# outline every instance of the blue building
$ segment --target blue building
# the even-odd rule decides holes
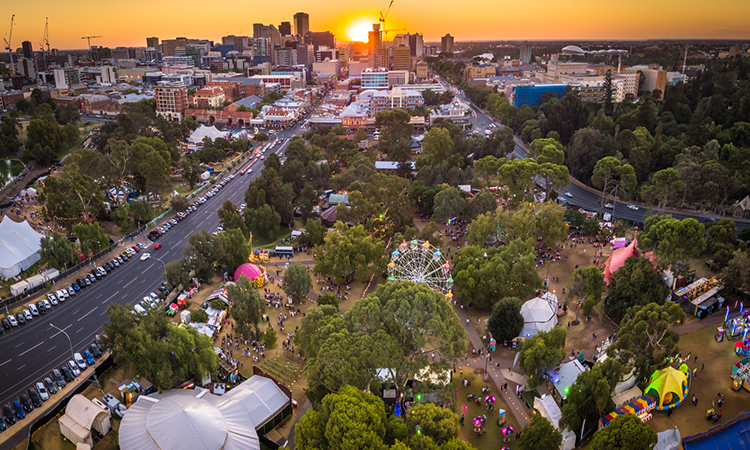
[[[562,98],[565,94],[565,90],[568,85],[566,84],[541,84],[539,85],[534,85],[516,86],[513,94],[511,98],[511,104],[519,108],[525,105],[533,106],[540,106],[542,97],[546,92],[551,92],[557,95],[558,98]]]

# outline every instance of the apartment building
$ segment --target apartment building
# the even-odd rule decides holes
[[[161,116],[171,121],[182,121],[184,118],[184,112],[187,107],[187,88],[185,84],[180,82],[161,82],[155,87],[156,109],[157,115]]]

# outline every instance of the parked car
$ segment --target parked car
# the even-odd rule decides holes
[[[58,301],[56,296],[50,293],[48,293],[47,296],[47,298],[52,305],[58,305]]]
[[[49,399],[49,394],[46,389],[44,383],[40,382],[36,382],[36,389],[38,392],[42,401],[45,401]]]
[[[18,326],[18,322],[14,316],[12,315],[10,315],[6,317],[11,326],[14,327]]]
[[[10,329],[11,327],[10,321],[6,318],[2,318],[0,321],[2,323],[2,327],[6,329]]]
[[[27,309],[25,309],[21,312],[23,312],[23,315],[26,321],[30,321],[33,320],[33,316],[29,310]]]
[[[86,369],[87,365],[80,353],[75,353],[74,356],[74,360],[77,365],[82,371]]]
[[[73,375],[77,377],[81,374],[81,370],[79,368],[73,360],[69,360],[67,364]]]
[[[97,344],[91,344],[90,349],[95,358],[100,358],[102,355],[102,353]]]
[[[25,411],[30,412],[34,409],[34,407],[28,396],[24,393],[22,393],[20,399],[22,405]]]
[[[64,387],[67,384],[61,373],[58,369],[53,369],[53,376],[54,380],[60,388]]]
[[[5,415],[5,420],[8,424],[9,425],[13,425],[16,421],[16,419],[11,408],[7,403],[3,407],[4,417]]]
[[[21,313],[17,313],[16,315],[16,319],[20,325],[24,325],[26,322],[26,320],[23,314]]]
[[[76,293],[75,289],[71,286],[69,286],[67,287],[67,291],[69,295],[70,296],[74,296]]]
[[[76,282],[74,282],[71,286],[76,292],[80,291],[80,287],[78,283]]]
[[[42,314],[46,314],[47,310],[47,307],[41,302],[43,301],[39,301],[36,303],[36,307],[39,313]]]
[[[84,350],[84,354],[83,355],[88,365],[93,365],[95,362],[94,358],[90,351],[88,350]]]
[[[28,309],[30,312],[32,316],[37,316],[39,315],[39,311],[35,304],[32,303],[28,305]]]
[[[51,379],[52,378],[46,377],[43,381],[45,386],[50,394],[55,394],[57,391],[57,387]]]
[[[72,382],[75,378],[71,370],[65,365],[63,365],[60,370],[61,371],[63,376],[66,380],[68,382]]]
[[[16,417],[20,420],[24,418],[25,418],[25,413],[20,401],[18,400],[13,400],[13,405],[15,412]]]
[[[44,305],[47,310],[52,309],[52,305],[49,300],[45,299],[44,299],[41,301],[43,305]]]
[[[27,390],[28,394],[29,397],[34,407],[38,407],[42,405],[43,401],[38,391],[32,387]]]

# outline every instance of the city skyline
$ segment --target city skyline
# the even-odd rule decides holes
[[[395,1],[386,21],[386,27],[395,33],[418,32],[424,35],[426,41],[439,41],[440,37],[450,32],[457,41],[478,40],[563,40],[577,41],[601,39],[624,40],[659,39],[750,39],[750,1],[730,0],[710,5],[693,0],[679,2],[672,0],[656,1],[636,0],[629,5],[632,15],[614,14],[590,2],[573,2],[565,9],[550,0],[540,0],[531,11],[523,4],[494,5],[476,4],[476,8],[466,7],[457,11],[447,0],[436,0],[426,9],[423,4]],[[147,37],[156,36],[163,40],[181,36],[219,41],[225,35],[252,35],[252,23],[279,24],[284,21],[292,22],[297,11],[309,14],[311,31],[332,31],[341,42],[360,38],[367,24],[378,23],[379,11],[387,9],[388,1],[360,3],[353,9],[351,3],[340,0],[321,2],[291,2],[282,9],[266,6],[250,6],[234,1],[224,4],[225,8],[205,9],[204,4],[190,0],[182,3],[184,10],[176,11],[172,5],[143,3],[143,13],[132,13],[141,6],[141,2],[129,3],[135,7],[126,9],[104,4],[95,8],[75,8],[49,0],[40,0],[32,11],[17,7],[0,17],[3,35],[7,36],[11,14],[15,14],[12,48],[21,48],[21,42],[29,40],[36,52],[42,39],[45,21],[49,17],[50,46],[62,50],[87,48],[85,35],[98,36],[91,44],[108,47],[127,46],[144,47]],[[125,21],[118,14],[126,15]]]

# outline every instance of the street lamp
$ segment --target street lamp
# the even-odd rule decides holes
[[[165,262],[158,258],[156,258],[154,257],[153,259],[158,261],[163,265],[164,269],[164,273],[163,278],[164,276],[164,281],[168,281],[166,279],[166,266]]]
[[[75,360],[74,353],[72,345],[72,341],[70,337],[67,332],[51,323],[49,325],[54,328],[58,330],[64,334],[67,338],[69,342],[70,346],[71,353],[71,357]]]

